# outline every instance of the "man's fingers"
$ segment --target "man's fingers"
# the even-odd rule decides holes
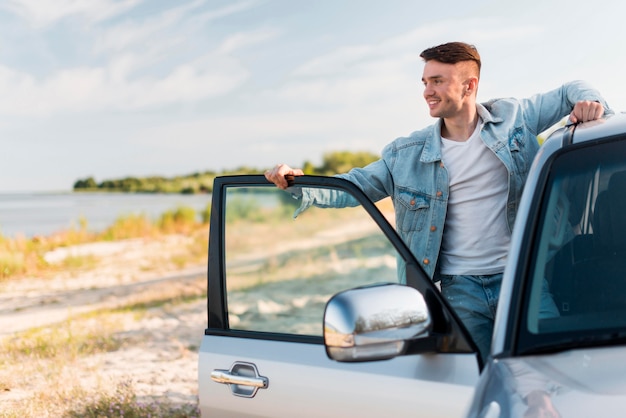
[[[570,115],[570,119],[573,123],[590,121],[599,119],[603,116],[604,112],[604,107],[600,103],[592,101],[581,101],[576,103]]]
[[[598,103],[596,104],[599,105],[595,107],[595,111],[594,120],[597,119],[601,119],[604,114],[604,109],[602,105]]]
[[[282,189],[286,189],[288,187],[288,183],[284,176],[288,175],[299,176],[303,175],[303,171],[300,169],[293,169],[285,164],[279,164],[272,168],[273,169],[266,170],[264,174],[267,180],[273,183],[278,187]]]

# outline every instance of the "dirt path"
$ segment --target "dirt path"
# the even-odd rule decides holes
[[[9,334],[38,326],[43,326],[61,321],[72,315],[107,308],[113,308],[131,304],[163,289],[170,289],[169,293],[176,294],[178,289],[206,282],[206,266],[202,265],[179,269],[169,266],[160,261],[156,264],[161,266],[150,270],[145,268],[145,264],[152,262],[161,255],[174,253],[182,248],[186,238],[178,236],[164,237],[158,241],[134,240],[89,244],[59,249],[47,254],[45,258],[55,263],[69,256],[82,255],[96,257],[98,264],[85,271],[73,274],[61,273],[46,279],[30,278],[3,283],[0,289],[0,336]]]
[[[93,311],[130,305],[141,299],[147,294],[160,292],[160,289],[167,288],[172,294],[177,293],[177,289],[183,289],[190,286],[198,286],[206,284],[206,272],[204,266],[194,269],[189,269],[162,277],[147,279],[131,283],[117,284],[98,288],[59,290],[44,290],[25,295],[18,292],[4,293],[0,296],[0,336],[6,335],[36,327],[40,327],[63,321],[74,315]]]

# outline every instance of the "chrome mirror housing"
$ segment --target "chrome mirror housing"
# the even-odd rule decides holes
[[[369,361],[393,358],[403,353],[407,345],[407,341],[428,333],[432,327],[430,314],[422,295],[414,288],[397,284],[382,284],[353,289],[338,293],[328,301],[324,315],[324,338],[327,354],[331,359],[343,362]]]

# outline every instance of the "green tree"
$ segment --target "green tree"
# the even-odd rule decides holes
[[[378,160],[380,158],[378,155],[368,152],[363,151],[359,152],[341,151],[336,151],[334,152],[326,153],[323,157],[323,163],[319,170],[319,174],[326,175],[331,175],[346,172],[355,167],[363,167],[374,161]]]
[[[129,177],[118,179],[110,179],[97,184],[92,177],[78,180],[74,184],[74,191],[100,190],[122,192],[165,193],[183,193],[187,194],[198,193],[211,193],[213,180],[218,175],[259,173],[263,171],[252,167],[241,166],[233,170],[224,170],[219,174],[213,171],[195,172],[185,176],[177,176],[169,178],[160,176],[134,177]],[[305,161],[303,167],[304,173],[310,175],[331,175],[346,172],[355,167],[362,167],[378,159],[378,155],[367,152],[336,151],[328,153],[323,156],[323,162],[321,167],[316,167],[309,161]]]
[[[87,177],[89,178],[81,179],[77,180],[74,184],[73,188],[76,189],[93,189],[97,188],[97,184],[93,177]]]
[[[305,161],[305,162],[302,169],[305,175],[313,175],[318,174],[318,169],[309,161]]]

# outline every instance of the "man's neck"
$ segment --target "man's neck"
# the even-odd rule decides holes
[[[451,118],[444,118],[442,122],[441,132],[441,136],[450,140],[462,142],[468,140],[474,131],[478,122],[478,116],[475,106],[469,111]]]

